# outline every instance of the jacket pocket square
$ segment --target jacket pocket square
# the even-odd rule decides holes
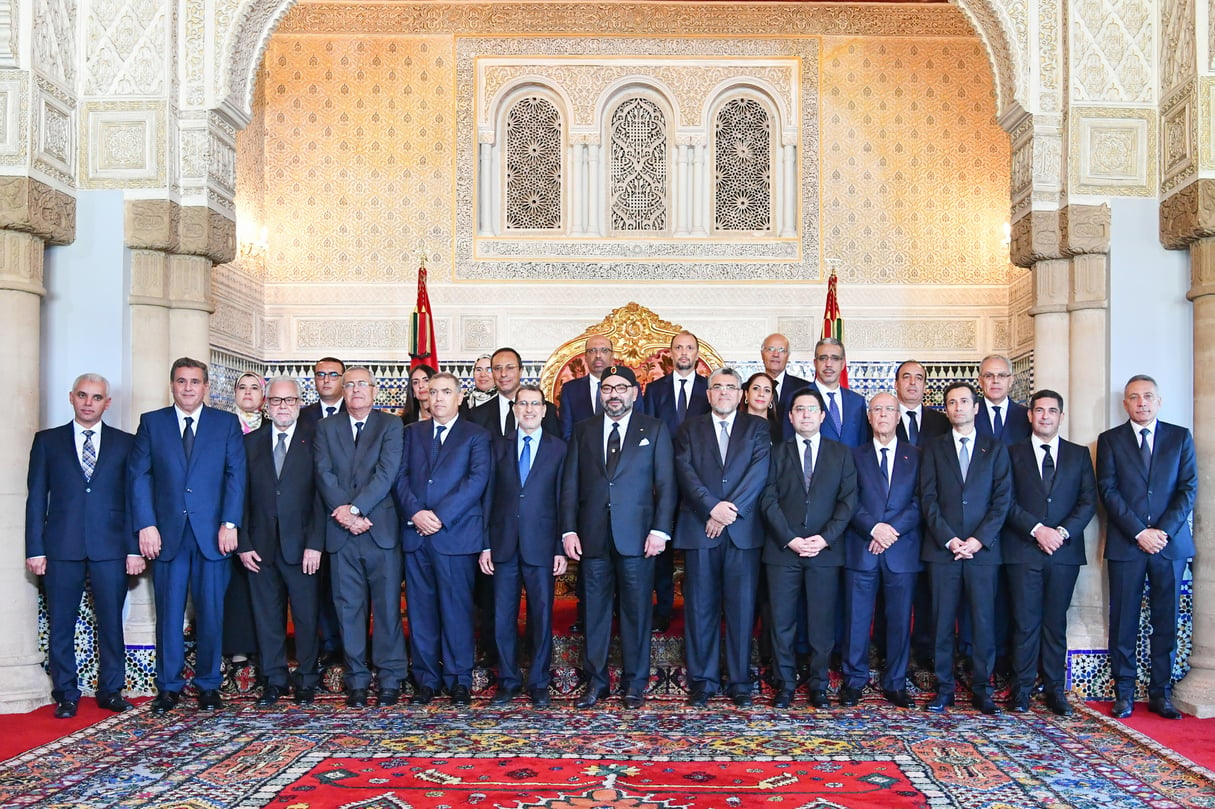
[[[650,442],[648,438],[644,438],[639,442],[638,446],[643,446],[641,447],[647,446],[651,443]]]

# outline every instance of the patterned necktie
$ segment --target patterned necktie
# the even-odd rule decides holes
[[[919,446],[919,431],[917,415],[914,411],[907,411],[908,423],[908,430],[907,430],[909,442],[915,446]]]
[[[681,424],[686,417],[688,401],[686,386],[687,380],[680,379],[680,391],[676,406],[677,423]]]
[[[276,477],[281,477],[283,467],[287,453],[287,447],[286,443],[287,433],[280,431],[277,436],[277,442],[274,448],[273,456],[276,473]]]
[[[842,435],[842,418],[839,406],[836,400],[836,393],[832,392],[828,394],[830,401],[828,409],[830,417],[835,428],[836,434],[838,436]]]
[[[993,433],[998,438],[1002,438],[1002,435],[1004,426],[1001,415],[1001,406],[993,406],[994,415],[993,420]]]
[[[1042,478],[1044,489],[1049,492],[1052,486],[1055,473],[1055,463],[1051,454],[1051,449],[1049,444],[1042,444],[1041,447],[1045,453],[1042,463]]]
[[[720,428],[718,438],[719,452],[723,466],[725,465],[728,450],[729,436],[726,420],[722,420],[718,423]]]
[[[185,427],[182,434],[183,450],[187,461],[189,461],[194,446],[195,436],[192,426],[194,422],[194,418],[187,415],[184,419]]]
[[[1145,471],[1150,472],[1152,457],[1152,449],[1149,443],[1150,429],[1144,428],[1140,430],[1141,439],[1140,448],[1140,454],[1144,467]]]
[[[810,491],[813,472],[814,461],[812,443],[811,439],[803,439],[804,447],[803,461],[804,469],[804,485],[806,492]]]
[[[335,414],[337,407],[335,406],[326,406],[325,408],[326,412],[326,416],[331,416]]]
[[[621,448],[621,439],[619,431],[619,422],[613,422],[611,431],[607,443],[606,468],[609,477],[614,476],[619,460]]]
[[[959,462],[962,481],[965,482],[970,461],[970,453],[967,445],[970,440],[968,436],[959,439],[961,444],[961,448],[959,454]]]
[[[360,421],[355,423],[356,432],[354,436],[354,445],[356,449],[359,445],[360,440],[362,431],[364,427],[364,422]]]
[[[91,481],[95,469],[96,459],[96,450],[92,440],[94,434],[94,430],[83,430],[84,439],[81,454],[81,463],[86,481]]]
[[[532,436],[524,436],[523,441],[523,448],[519,457],[518,467],[520,482],[521,486],[525,484],[529,473],[531,464],[531,448],[530,444],[532,440]]]
[[[890,476],[888,458],[889,449],[886,447],[882,447],[881,450],[880,470],[882,479],[884,495],[889,496]]]
[[[517,425],[513,412],[514,401],[508,400],[508,408],[505,422],[505,426],[503,435],[508,435],[515,430]]]
[[[442,446],[442,436],[447,427],[440,425],[436,429],[433,439],[430,457],[430,465],[433,470],[440,450]]]

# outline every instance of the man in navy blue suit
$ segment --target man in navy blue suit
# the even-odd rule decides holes
[[[470,705],[474,651],[474,587],[479,555],[485,546],[485,516],[487,491],[492,472],[492,435],[458,413],[462,397],[459,380],[449,373],[437,373],[429,381],[432,420],[409,425],[405,432],[402,466],[394,490],[405,524],[402,529],[408,614],[412,649],[411,672],[417,689],[412,702],[426,705],[445,686],[454,706]]]
[[[96,613],[99,672],[96,694],[99,707],[120,713],[133,706],[121,696],[125,680],[125,651],[122,610],[127,591],[127,576],[141,573],[145,565],[132,531],[127,506],[127,460],[134,437],[101,421],[111,402],[108,380],[98,374],[84,374],[76,379],[69,397],[75,416],[71,423],[36,433],[30,453],[25,529],[27,571],[45,578],[46,599],[50,629],[48,656],[56,718],[74,718],[80,697],[74,639],[79,606],[87,577]]]
[[[524,686],[518,662],[518,615],[522,592],[526,589],[526,629],[532,656],[526,687],[533,706],[546,708],[550,703],[554,577],[565,574],[567,562],[561,547],[558,525],[559,496],[566,446],[559,436],[541,427],[548,409],[539,386],[525,385],[517,389],[514,399],[517,429],[495,444],[490,500],[488,546],[482,550],[479,562],[482,572],[492,577],[498,669],[497,690],[490,704],[506,705],[521,693]]]
[[[821,394],[826,404],[826,417],[822,426],[823,436],[851,447],[860,446],[869,440],[870,432],[864,397],[841,386],[841,376],[846,363],[846,352],[842,342],[834,338],[823,338],[816,343],[814,355],[815,379],[813,385]]]
[[[973,622],[973,660],[972,705],[986,716],[1000,713],[991,696],[995,649],[996,583],[1000,567],[1000,533],[1012,501],[1012,481],[1007,449],[993,436],[979,434],[974,425],[979,408],[976,391],[967,383],[955,382],[944,393],[946,412],[953,426],[952,432],[926,444],[921,460],[920,497],[927,533],[922,544],[922,560],[927,563],[932,583],[936,675],[938,692],[925,709],[940,714],[955,703],[954,655],[958,601],[965,597]]]
[[[1123,403],[1130,421],[1102,433],[1097,440],[1097,487],[1107,515],[1106,559],[1108,563],[1110,590],[1109,640],[1111,667],[1115,685],[1114,717],[1125,718],[1132,713],[1136,676],[1135,650],[1145,578],[1150,585],[1150,643],[1149,710],[1171,720],[1183,716],[1171,703],[1171,675],[1177,648],[1176,631],[1181,585],[1187,561],[1196,554],[1190,524],[1198,483],[1193,437],[1186,428],[1157,420],[1163,399],[1153,378],[1136,374],[1125,385]]]
[[[560,394],[559,412],[563,439],[568,442],[572,435],[575,424],[602,413],[602,402],[599,392],[600,380],[605,369],[614,363],[614,349],[610,339],[602,335],[592,335],[587,339],[584,351],[584,359],[588,374],[570,380],[563,385]]]
[[[599,385],[603,402],[603,415],[579,423],[568,446],[561,491],[562,540],[566,556],[579,562],[585,573],[586,637],[583,668],[589,679],[588,688],[575,707],[588,709],[608,696],[608,666],[614,595],[619,597],[623,703],[628,710],[642,706],[650,676],[651,595],[653,588],[653,561],[670,539],[677,497],[672,445],[663,421],[634,411],[638,383],[632,370],[624,366],[608,366]]]
[[[675,446],[675,469],[681,495],[674,544],[684,552],[685,646],[691,707],[704,707],[720,687],[721,627],[724,620],[728,695],[740,708],[752,705],[750,656],[764,535],[759,500],[767,481],[770,451],[770,431],[764,418],[736,412],[741,401],[743,380],[733,368],[715,370],[708,383],[711,412],[689,418],[677,434]]]
[[[1064,416],[1062,396],[1053,390],[1040,390],[1031,397],[1029,408],[1033,436],[1008,448],[1013,478],[1014,498],[1002,536],[1002,553],[1011,599],[1013,684],[1010,697],[1010,710],[1021,713],[1029,711],[1029,695],[1040,670],[1043,677],[1047,707],[1062,717],[1073,714],[1064,690],[1066,672],[1067,616],[1080,566],[1086,563],[1083,532],[1096,511],[1096,484],[1089,449],[1058,437]]]
[[[765,371],[776,383],[774,394],[776,399],[778,414],[784,425],[784,439],[793,438],[794,430],[788,416],[794,395],[810,385],[810,381],[790,374],[786,370],[790,355],[790,345],[788,340],[783,334],[773,333],[766,337],[761,347],[761,357]]]
[[[664,420],[671,436],[676,436],[680,427],[686,419],[709,412],[708,386],[705,378],[696,372],[699,356],[699,340],[692,332],[683,331],[673,337],[670,344],[670,353],[673,363],[672,372],[648,384],[644,397],[644,413]],[[657,559],[655,565],[655,601],[652,630],[657,633],[664,633],[669,629],[674,609],[674,576],[676,543],[669,543],[666,549]]]
[[[885,603],[885,649],[886,667],[880,682],[884,699],[904,709],[913,705],[906,689],[906,673],[909,661],[912,606],[921,563],[920,511],[918,497],[920,450],[896,436],[900,408],[893,394],[879,393],[869,401],[868,412],[874,440],[852,450],[858,482],[858,504],[851,520],[845,553],[844,610],[846,621],[843,661],[844,683],[840,699],[844,706],[855,706],[869,677],[868,659],[870,627],[879,590]]]
[[[224,596],[232,568],[228,556],[238,548],[237,527],[242,519],[246,487],[246,459],[241,429],[235,415],[203,405],[209,386],[208,368],[203,362],[186,357],[174,361],[170,376],[174,405],[142,415],[129,460],[128,470],[134,528],[138,531],[140,552],[152,561],[156,615],[156,683],[159,693],[152,703],[153,712],[164,713],[176,708],[183,686],[184,645],[183,626],[187,594],[192,595],[197,656],[194,673],[199,709],[214,710],[223,706],[218,690],[222,682],[221,661]]]
[[[1026,408],[1009,397],[1015,377],[1010,360],[1002,355],[989,355],[980,363],[979,382],[982,394],[980,401],[980,410],[975,422],[976,430],[982,435],[992,435],[1008,446],[1029,437],[1031,433],[1030,418]]]

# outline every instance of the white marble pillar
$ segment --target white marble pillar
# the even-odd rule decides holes
[[[495,224],[492,217],[492,211],[491,200],[493,199],[495,184],[493,180],[492,158],[493,142],[480,142],[478,156],[477,208],[478,212],[477,230],[478,236],[493,236],[495,232]]]
[[[171,254],[168,258],[168,274],[170,297],[172,305],[169,318],[169,337],[170,353],[173,358],[188,356],[209,364],[210,348],[209,314],[215,309],[210,300],[210,282],[212,262],[207,256]]]
[[[783,160],[781,168],[784,179],[782,193],[778,195],[782,211],[780,235],[783,239],[797,236],[797,220],[798,202],[801,196],[798,184],[797,157],[797,149],[795,144],[787,144],[782,147]]]
[[[24,522],[30,440],[39,425],[41,298],[44,293],[43,280],[44,241],[36,235],[0,229],[0,362],[16,394],[6,398],[5,417],[0,420],[0,448],[7,462],[0,466],[0,534],[3,538],[4,560],[0,565],[0,622],[6,629],[0,633],[0,713],[24,713],[48,702],[50,698],[50,681],[41,667],[44,656],[38,649],[38,593],[35,582],[25,569]]]
[[[572,158],[570,192],[572,199],[572,212],[571,233],[576,236],[584,236],[587,230],[586,226],[588,211],[587,172],[586,154],[587,148],[585,143],[574,143],[572,150]]]
[[[676,148],[675,180],[673,184],[674,190],[674,202],[673,207],[677,216],[674,225],[673,235],[679,237],[689,236],[693,205],[691,168],[690,163],[690,146],[686,144],[679,144]]]
[[[1064,397],[1065,411],[1071,404],[1069,381],[1070,351],[1070,317],[1067,309],[1070,296],[1071,260],[1064,258],[1039,261],[1033,267],[1034,302],[1029,314],[1033,317],[1034,335],[1034,389],[1053,389]],[[1068,435],[1069,425],[1064,423],[1063,434]]]
[[[696,142],[693,146],[692,165],[692,175],[693,181],[691,210],[693,219],[691,227],[691,234],[695,237],[705,237],[708,233],[707,225],[709,213],[709,205],[707,197],[708,180],[706,175],[705,158],[705,144]]]
[[[588,200],[588,218],[586,230],[588,236],[602,236],[604,232],[603,179],[600,166],[601,154],[601,145],[597,143],[587,143],[587,175],[586,192]]]
[[[1193,648],[1189,658],[1190,670],[1174,689],[1174,701],[1181,710],[1203,718],[1215,717],[1215,518],[1215,421],[1215,237],[1207,237],[1190,243],[1191,271],[1191,289],[1188,296],[1193,301],[1194,399],[1194,435],[1199,474],[1199,482],[1194,522],[1196,556],[1192,564],[1193,582]]]

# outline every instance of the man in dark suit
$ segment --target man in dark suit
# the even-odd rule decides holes
[[[1149,710],[1171,720],[1182,717],[1171,701],[1171,674],[1177,649],[1176,630],[1182,579],[1187,562],[1196,552],[1189,522],[1196,496],[1198,477],[1193,439],[1188,429],[1158,420],[1157,415],[1163,399],[1154,380],[1147,375],[1135,375],[1125,385],[1123,402],[1129,421],[1098,436],[1096,483],[1108,519],[1105,557],[1108,563],[1110,588],[1109,646],[1112,673],[1115,683],[1114,717],[1125,718],[1132,713],[1136,675],[1135,649],[1145,577],[1150,585],[1150,649]]]
[[[995,647],[995,591],[1000,565],[1000,533],[1012,501],[1012,484],[1007,449],[993,436],[979,434],[974,425],[979,408],[976,391],[967,383],[951,383],[944,393],[946,412],[953,427],[951,433],[927,443],[921,460],[920,495],[927,533],[922,546],[922,558],[928,565],[932,583],[935,645],[935,672],[939,691],[925,709],[939,714],[955,703],[954,654],[957,608],[964,594],[973,622],[973,665],[972,704],[987,716],[1000,712],[991,698]]]
[[[142,555],[152,561],[156,616],[156,684],[159,693],[152,703],[153,712],[164,713],[176,708],[183,687],[184,643],[183,624],[188,593],[193,595],[196,653],[194,676],[199,708],[212,711],[223,706],[218,690],[222,682],[221,661],[224,596],[232,569],[228,555],[237,549],[237,528],[243,516],[246,481],[246,459],[240,426],[235,415],[203,405],[210,383],[206,364],[184,356],[173,363],[170,377],[174,405],[142,415],[129,459],[128,472],[133,519]]]
[[[889,393],[879,393],[869,401],[868,414],[874,440],[852,450],[857,473],[858,501],[846,540],[844,593],[845,639],[843,654],[844,686],[839,699],[844,706],[855,706],[869,677],[868,657],[870,630],[878,594],[882,593],[885,609],[885,669],[880,683],[885,700],[905,709],[913,706],[906,689],[906,673],[909,661],[912,606],[921,564],[920,510],[917,493],[920,458],[919,449],[895,436],[899,418],[898,401]]]
[[[588,371],[586,375],[570,380],[563,385],[560,394],[560,420],[563,439],[568,442],[572,435],[575,424],[602,413],[602,398],[599,394],[599,386],[603,371],[614,363],[614,349],[610,339],[602,335],[592,335],[587,339],[584,351],[584,360]]]
[[[75,415],[72,423],[36,433],[30,452],[25,528],[26,568],[33,575],[44,576],[49,626],[48,658],[56,718],[74,718],[80,698],[74,639],[79,607],[87,577],[92,593],[97,622],[96,646],[99,654],[99,673],[96,694],[99,707],[119,713],[133,707],[121,696],[125,680],[125,650],[122,611],[127,592],[127,576],[140,574],[145,566],[132,531],[127,505],[127,462],[134,436],[101,422],[111,402],[108,380],[97,374],[83,374],[75,380],[69,399]]]
[[[626,708],[634,709],[642,706],[650,672],[651,599],[654,560],[670,539],[677,496],[672,444],[663,421],[634,411],[637,387],[635,374],[626,366],[608,366],[600,382],[603,415],[578,423],[568,447],[561,492],[562,539],[566,556],[579,562],[585,573],[585,601],[586,625],[583,668],[589,679],[587,690],[575,705],[588,709],[608,696],[608,664],[614,595],[619,597],[623,701]]]
[[[823,338],[816,343],[814,355],[815,379],[813,384],[826,402],[827,414],[822,426],[823,437],[855,448],[869,441],[870,433],[864,397],[841,386],[841,378],[846,362],[845,346],[836,338]]]
[[[559,496],[566,445],[556,434],[541,428],[548,407],[538,386],[526,384],[517,390],[514,405],[518,430],[495,444],[489,514],[488,546],[480,553],[480,570],[493,577],[496,624],[494,630],[498,663],[498,688],[490,704],[506,705],[523,691],[523,683],[518,664],[518,616],[522,592],[526,588],[527,632],[532,658],[526,686],[533,706],[546,708],[550,703],[554,577],[565,574],[567,561],[562,550],[558,526]]]
[[[483,406],[465,410],[464,414],[471,422],[489,431],[493,437],[499,439],[515,431],[517,424],[516,412],[513,403],[521,384],[522,362],[519,352],[509,347],[503,347],[496,350],[491,358],[491,367],[497,392],[486,401]],[[561,426],[554,409],[546,409],[541,427],[558,438]]]
[[[458,378],[448,373],[437,373],[429,381],[432,420],[413,424],[406,428],[401,469],[394,490],[402,514],[409,522],[402,528],[408,613],[412,650],[411,672],[417,689],[412,702],[425,705],[445,686],[454,706],[470,705],[474,651],[474,587],[479,555],[485,546],[485,515],[488,485],[492,474],[492,434],[458,414],[462,396]]]
[[[999,355],[988,355],[980,365],[979,382],[983,395],[980,401],[980,411],[975,424],[980,435],[992,435],[1008,446],[1029,437],[1031,433],[1030,420],[1027,409],[1010,398],[1009,394],[1015,377],[1009,358]]]
[[[696,372],[699,356],[699,341],[692,332],[684,331],[672,337],[669,350],[673,361],[673,371],[648,385],[644,397],[644,413],[664,420],[671,436],[676,436],[680,427],[686,419],[709,412],[708,385],[704,377]],[[660,634],[668,631],[673,616],[674,596],[675,543],[668,543],[667,549],[655,560],[655,601],[653,621],[653,631]]]
[[[759,499],[767,481],[770,451],[770,435],[765,418],[739,413],[743,380],[733,368],[715,370],[709,381],[710,413],[690,417],[677,434],[675,445],[675,469],[681,496],[673,545],[684,551],[685,649],[691,707],[704,707],[720,686],[721,626],[725,622],[727,693],[737,706],[751,706],[750,653],[764,534]]]
[[[1040,390],[1031,397],[1029,408],[1033,437],[1009,447],[1014,497],[1003,532],[1002,545],[1003,561],[1010,585],[1014,682],[1010,694],[1010,710],[1021,713],[1029,711],[1029,696],[1038,672],[1042,671],[1047,707],[1062,717],[1073,714],[1064,691],[1067,647],[1067,614],[1081,565],[1086,563],[1083,532],[1096,511],[1096,486],[1089,449],[1059,438],[1058,432],[1064,417],[1062,396],[1053,390]]]
[[[794,431],[788,416],[794,394],[811,385],[810,381],[790,374],[786,370],[790,355],[790,345],[788,339],[782,334],[774,333],[766,337],[761,347],[761,357],[765,371],[776,383],[774,394],[779,417],[784,422],[784,437],[788,439],[793,437]]]
[[[795,641],[800,599],[802,595],[810,647],[810,660],[807,681],[812,707],[829,708],[827,693],[829,661],[835,639],[835,615],[844,560],[844,535],[856,506],[857,488],[855,467],[849,447],[821,436],[821,427],[827,413],[819,391],[807,387],[794,396],[789,416],[796,436],[773,448],[769,476],[761,501],[767,536],[763,554],[772,620],[771,635],[778,690],[772,706],[790,708],[796,686]]]
[[[398,417],[373,409],[377,385],[368,369],[353,365],[343,375],[345,412],[319,421],[314,444],[317,491],[321,499],[325,522],[325,550],[329,557],[332,589],[341,629],[345,661],[346,706],[358,708],[366,707],[372,674],[367,661],[367,632],[369,607],[373,624],[372,659],[379,677],[378,703],[385,707],[399,702],[401,682],[407,677],[408,662],[400,613],[402,562],[398,513],[391,494],[401,462],[403,425]]]
[[[927,381],[926,370],[922,364],[914,360],[906,360],[898,366],[895,373],[895,390],[899,405],[900,417],[897,427],[897,438],[920,448],[932,438],[949,433],[952,429],[949,420],[942,412],[928,407],[923,404]]]
[[[341,412],[345,409],[342,384],[342,378],[346,368],[342,360],[332,357],[324,357],[314,364],[314,380],[319,400],[300,409],[299,420],[312,430],[322,418]]]
[[[318,684],[318,574],[324,545],[325,518],[315,491],[314,429],[299,420],[301,396],[297,380],[279,376],[269,383],[267,401],[269,419],[257,430],[245,436],[248,476],[245,518],[237,544],[240,561],[249,572],[252,618],[260,652],[260,672],[267,682],[256,704],[270,706],[289,692],[291,675],[288,668],[286,616],[289,605],[294,631],[295,653],[298,664],[294,677],[296,703],[312,704]]]

